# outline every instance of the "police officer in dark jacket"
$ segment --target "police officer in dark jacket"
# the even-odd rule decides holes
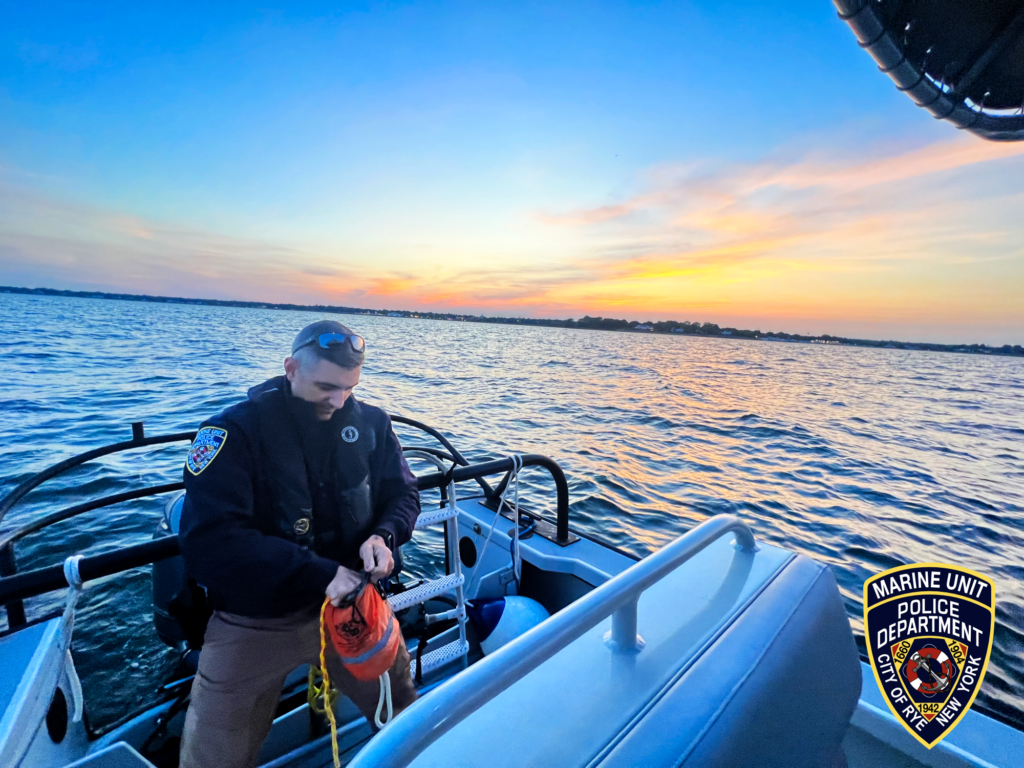
[[[376,581],[393,571],[395,549],[410,539],[420,509],[416,481],[405,460],[387,414],[350,396],[360,377],[366,342],[339,322],[321,321],[304,328],[296,337],[282,375],[249,390],[247,399],[203,423],[191,447],[184,474],[186,494],[181,521],[181,547],[188,575],[207,590],[214,609],[206,634],[186,720],[181,757],[181,768],[253,766],[271,724],[285,676],[301,664],[320,662],[319,609],[326,596],[336,603],[360,584],[361,569]],[[372,721],[380,690],[377,682],[356,681],[332,654],[327,655],[331,679]],[[395,713],[416,699],[404,641],[390,675]]]

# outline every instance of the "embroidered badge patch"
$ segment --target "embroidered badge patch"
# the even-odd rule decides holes
[[[358,430],[352,426],[346,426],[341,433],[342,439],[346,442],[351,443],[356,441],[359,436]]]
[[[186,463],[188,470],[194,475],[199,475],[214,459],[223,445],[228,434],[225,429],[214,427],[205,427],[199,430],[192,444]]]
[[[985,576],[957,566],[930,563],[897,567],[870,578],[864,584],[864,618],[866,642],[873,671],[882,693],[896,717],[918,741],[929,749],[950,733],[971,706],[982,684],[992,648],[995,616],[994,583]]]

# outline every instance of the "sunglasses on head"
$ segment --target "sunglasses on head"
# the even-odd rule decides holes
[[[324,333],[310,339],[297,347],[296,351],[301,348],[315,343],[324,349],[332,349],[341,346],[348,345],[351,350],[357,354],[365,352],[365,340],[360,336],[356,334]]]

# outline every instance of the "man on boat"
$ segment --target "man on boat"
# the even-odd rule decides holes
[[[405,460],[387,414],[352,397],[364,359],[365,341],[339,322],[321,321],[300,331],[284,364],[285,373],[249,390],[248,398],[205,422],[195,438],[184,471],[186,494],[181,520],[181,547],[188,575],[207,590],[214,612],[207,628],[185,724],[181,754],[181,768],[255,766],[259,749],[271,726],[286,675],[303,664],[320,662],[319,610],[326,596],[335,604],[359,585],[362,569],[376,581],[393,571],[395,549],[410,539],[420,508],[416,481]],[[381,686],[353,679],[330,647],[327,658],[331,681],[372,721]],[[403,641],[390,674],[395,713],[416,700],[408,654]]]

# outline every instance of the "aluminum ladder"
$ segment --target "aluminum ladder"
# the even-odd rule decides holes
[[[441,509],[426,513],[421,513],[416,522],[415,530],[420,530],[433,526],[446,523],[446,547],[450,555],[448,559],[448,571],[445,576],[419,585],[412,589],[390,596],[387,602],[396,613],[441,595],[455,593],[456,608],[436,614],[424,614],[427,625],[453,619],[457,621],[458,637],[444,645],[429,651],[421,657],[423,676],[450,662],[467,656],[469,649],[466,633],[467,616],[464,591],[465,578],[462,572],[458,546],[458,522],[459,510],[456,504],[454,482],[448,486],[448,505]],[[405,456],[423,459],[435,465],[442,473],[448,470],[441,459],[431,454],[414,450],[406,450]],[[415,680],[418,670],[417,660],[413,658],[411,664],[411,674]]]

